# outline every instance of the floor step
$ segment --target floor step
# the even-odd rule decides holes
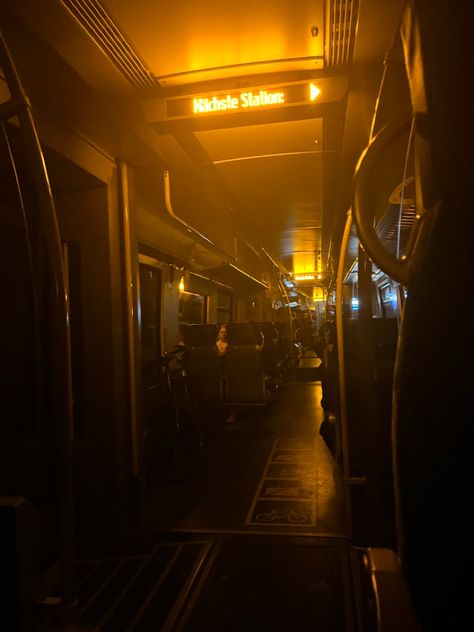
[[[39,632],[72,632],[76,630],[123,632],[170,629],[179,616],[205,567],[213,544],[212,538],[181,541],[155,545],[146,555],[97,560],[76,561],[76,577],[77,605],[67,611],[56,608],[49,612],[43,609],[44,619],[40,620],[40,609],[35,629]]]
[[[255,630],[261,632],[280,630],[297,630],[301,632],[353,632],[353,607],[351,597],[350,567],[347,542],[340,540],[319,541],[315,539],[243,535],[237,536],[222,536],[214,550],[214,556],[196,589],[189,604],[173,627],[165,632],[240,632],[244,630]]]

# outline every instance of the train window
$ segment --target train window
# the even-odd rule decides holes
[[[139,266],[140,290],[140,327],[142,362],[142,369],[145,374],[156,371],[161,353],[161,341],[160,337],[161,323],[161,303],[162,271],[155,267],[140,263]]]
[[[179,325],[190,324],[205,324],[206,320],[207,304],[207,296],[186,292],[182,292],[180,295],[179,308]]]
[[[389,283],[385,285],[380,287],[379,290],[381,301],[383,313],[384,317],[392,317],[396,316],[397,310],[397,295],[396,288],[391,286],[393,285]]]
[[[249,298],[246,302],[245,307],[245,320],[256,320],[256,321],[260,320],[260,304],[259,297],[254,297]]]
[[[217,321],[220,323],[228,323],[232,321],[232,296],[226,293],[218,292],[217,299]]]

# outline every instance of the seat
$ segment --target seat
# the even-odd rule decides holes
[[[219,403],[223,401],[222,365],[221,358],[216,354],[215,345],[217,334],[217,324],[193,324],[180,326],[186,347],[185,368],[188,374],[191,392],[196,401],[208,404]]]
[[[224,359],[225,373],[227,381],[227,402],[234,404],[267,404],[270,395],[269,377],[265,370],[265,363],[263,351],[263,335],[260,325],[255,322],[229,324],[227,329],[229,346]]]

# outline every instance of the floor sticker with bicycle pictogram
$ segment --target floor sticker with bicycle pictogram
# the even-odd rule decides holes
[[[266,479],[283,479],[310,480],[314,481],[316,476],[316,471],[304,464],[286,463],[270,463],[267,468],[266,475],[265,474]]]
[[[315,450],[304,441],[288,439],[277,439],[274,444],[260,481],[245,522],[246,525],[261,525],[314,527],[316,523],[316,514],[317,470],[315,459]]]
[[[312,525],[312,509],[310,501],[301,501],[297,502],[291,501],[286,501],[273,502],[260,500],[256,503],[251,524],[261,524],[286,525],[284,526],[293,525],[308,526]]]
[[[304,499],[311,498],[313,494],[313,490],[311,484],[308,484],[301,480],[296,479],[290,480],[278,479],[280,480],[264,479],[260,492],[260,497],[265,498],[277,497],[282,498],[289,498]]]

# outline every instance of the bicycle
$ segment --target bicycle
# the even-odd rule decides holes
[[[187,480],[195,474],[201,462],[202,450],[202,435],[200,423],[194,410],[187,384],[187,376],[183,366],[183,358],[184,348],[172,352],[168,352],[161,357],[161,373],[163,378],[160,382],[161,390],[160,397],[161,401],[157,413],[147,428],[146,435],[147,474],[149,482],[169,481],[178,482]]]

